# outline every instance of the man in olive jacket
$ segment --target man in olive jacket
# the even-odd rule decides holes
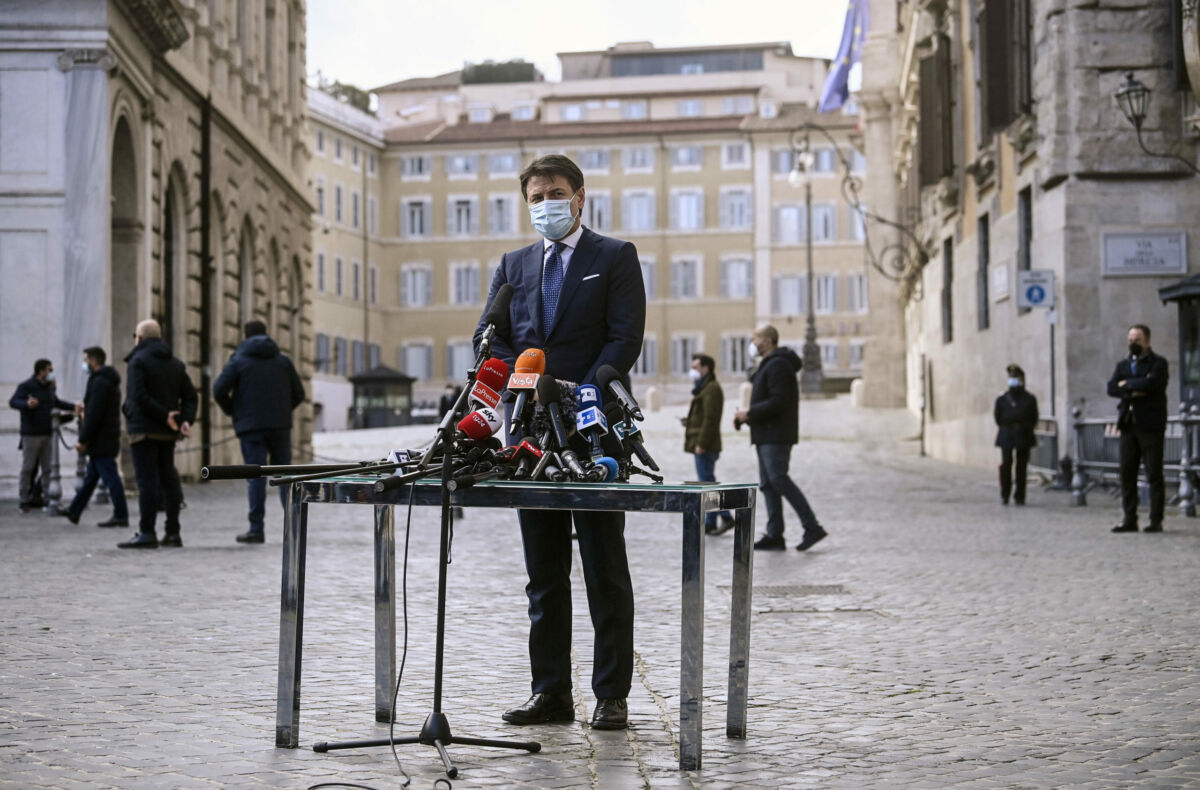
[[[693,396],[687,417],[683,421],[685,429],[684,453],[693,454],[698,482],[716,482],[715,465],[721,450],[720,421],[723,409],[723,392],[715,377],[715,363],[712,357],[703,353],[695,353],[692,358],[689,375],[694,383]],[[720,513],[708,512],[705,517],[705,530],[707,534],[721,534],[736,525],[728,510]],[[718,527],[718,514],[721,522]]]
[[[804,495],[788,474],[791,450],[798,441],[798,420],[799,394],[796,376],[801,367],[801,360],[790,348],[778,346],[778,331],[773,326],[765,325],[754,332],[751,342],[760,362],[751,377],[752,388],[750,409],[736,412],[734,419],[735,430],[746,424],[750,425],[751,442],[756,448],[759,463],[760,485],[768,517],[765,535],[753,544],[756,550],[780,550],[785,549],[782,499],[786,498],[798,515],[804,530],[804,536],[795,549],[805,552],[828,534],[817,520]]]

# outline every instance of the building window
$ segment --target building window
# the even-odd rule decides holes
[[[371,266],[369,270],[369,289],[368,287],[369,300],[371,304],[377,304],[377,267]]]
[[[477,235],[479,228],[478,198],[474,196],[451,196],[448,200],[448,234],[455,236],[464,236]]]
[[[611,195],[606,192],[588,192],[584,207],[584,224],[591,229],[598,231],[610,231],[612,227],[612,216]]]
[[[854,273],[846,276],[848,296],[848,311],[852,313],[866,314],[869,310],[867,286],[867,278],[865,273]]]
[[[343,158],[342,147],[342,139],[335,137],[334,140],[334,157],[336,162],[341,162]]]
[[[812,205],[813,242],[831,242],[836,240],[836,206],[829,204]]]
[[[626,231],[647,231],[655,229],[655,197],[653,192],[648,190],[632,191],[624,193],[622,210],[623,214],[623,226]]]
[[[432,268],[428,265],[406,265],[401,267],[400,278],[400,305],[407,307],[419,307],[432,305]]]
[[[367,160],[368,166],[368,175],[372,176],[376,175],[376,156],[373,152],[368,154]]]
[[[451,178],[475,178],[479,170],[479,156],[474,154],[446,155],[445,160],[447,175]]]
[[[677,102],[677,114],[682,117],[698,117],[703,115],[704,111],[704,105],[702,100],[698,99],[685,99]]]
[[[861,242],[866,240],[866,226],[865,219],[867,211],[866,207],[861,205],[858,207],[850,206],[851,231],[853,240]]]
[[[501,235],[512,234],[516,232],[516,198],[512,195],[491,195],[488,201],[488,234]],[[588,198],[590,203],[591,196],[589,194]]]
[[[768,119],[774,119],[777,115],[778,109],[776,103],[771,101],[765,101],[760,105],[759,112],[761,118]]]
[[[721,295],[728,299],[748,299],[753,297],[754,288],[753,281],[753,264],[748,258],[732,258],[721,261]]]
[[[772,278],[772,314],[782,316],[797,316],[805,313],[807,302],[807,278],[803,275],[794,274],[790,275],[779,275]]]
[[[341,257],[335,259],[335,294],[341,297],[344,293],[344,263]]]
[[[950,343],[953,339],[953,307],[952,296],[953,274],[953,238],[946,238],[943,244],[943,279],[941,293],[941,318],[943,343]]]
[[[351,167],[355,169],[359,168],[359,158],[360,154],[358,145],[353,145],[351,153]]]
[[[849,344],[849,358],[848,362],[851,369],[861,369],[863,362],[865,343],[861,340],[852,340]]]
[[[348,358],[345,338],[337,337],[334,342],[334,353],[333,358],[334,374],[346,377],[347,373]]]
[[[989,217],[985,214],[977,219],[977,226],[978,264],[976,281],[977,291],[977,328],[982,331],[990,327],[989,301],[990,232]]]
[[[487,159],[489,176],[510,176],[516,174],[519,168],[519,157],[517,153],[511,152],[501,152],[497,153],[489,153]]]
[[[352,364],[352,376],[366,371],[366,351],[365,344],[361,341],[355,340],[351,342]]]
[[[837,312],[838,306],[838,297],[837,288],[838,276],[834,274],[817,275],[815,279],[816,285],[814,310],[816,314],[828,314]]]
[[[671,197],[671,227],[676,230],[695,230],[702,229],[704,225],[704,195],[701,189],[676,190]]]
[[[324,131],[319,129],[316,132],[316,151],[320,154],[324,154],[325,149],[324,142]]]
[[[531,104],[522,104],[514,106],[511,112],[511,116],[514,121],[529,121],[534,119],[535,115],[535,106]]]
[[[431,156],[425,155],[410,155],[401,158],[401,174],[404,180],[428,180],[431,173]]]
[[[703,147],[698,145],[688,145],[686,146],[678,146],[671,148],[671,162],[673,169],[677,170],[684,169],[699,169],[703,163]]]
[[[624,168],[627,173],[639,172],[643,173],[653,171],[655,159],[655,149],[648,146],[638,146],[625,149],[624,154]]]
[[[774,239],[776,244],[784,245],[802,243],[806,238],[805,215],[803,206],[791,204],[774,207]]]
[[[1018,193],[1017,210],[1018,231],[1016,265],[1018,270],[1030,270],[1032,266],[1032,251],[1033,229],[1032,204],[1032,187],[1026,187]],[[1031,308],[1018,308],[1018,313],[1026,313]]]
[[[641,377],[657,376],[657,339],[651,336],[644,336],[641,353],[630,372],[631,376]]]
[[[670,286],[672,299],[690,300],[699,298],[701,291],[701,259],[694,257],[678,258],[671,262],[671,273]]]
[[[353,191],[351,195],[351,223],[353,228],[358,228],[360,223],[360,195],[357,191]]]
[[[680,75],[698,75],[704,73],[704,67],[702,63],[683,63],[680,67]]]
[[[949,38],[943,34],[935,34],[933,53],[920,59],[918,67],[919,88],[918,141],[919,186],[937,185],[943,177],[953,176],[954,167],[954,114],[953,95],[954,87]]]
[[[791,172],[795,165],[795,155],[793,150],[789,149],[771,151],[772,171],[775,175],[785,176]]]
[[[325,199],[325,186],[323,181],[317,181],[316,191],[317,213],[320,216],[324,216],[326,212]]]
[[[561,119],[565,122],[578,122],[584,120],[584,107],[580,104],[567,104],[561,107]]]
[[[722,100],[722,111],[724,115],[745,115],[752,114],[754,110],[754,101],[752,96],[732,96],[726,97]]]
[[[603,149],[589,149],[582,151],[580,158],[580,167],[584,172],[588,172],[606,174],[609,172],[611,158],[610,151]]]
[[[468,109],[468,121],[472,123],[489,123],[492,119],[492,108],[489,106],[481,106],[479,107],[472,107]]]
[[[835,369],[841,367],[840,359],[839,346],[837,340],[819,340],[818,343],[822,365],[826,369]]]
[[[655,257],[651,256],[641,255],[640,260],[641,270],[647,301],[655,300],[657,293],[657,269]]]
[[[736,188],[723,189],[720,194],[720,225],[723,229],[732,230],[748,230],[752,228],[752,193],[750,187],[740,187]]]
[[[864,154],[858,150],[854,150],[852,154],[852,172],[857,173],[863,173],[866,169],[866,158]]]
[[[621,118],[628,120],[639,120],[647,118],[648,114],[648,103],[644,100],[630,100],[621,102]]]
[[[315,357],[314,364],[316,372],[321,373],[329,373],[331,369],[330,346],[330,339],[327,334],[317,333],[315,337]]]
[[[982,128],[989,134],[1004,129],[1020,115],[1030,112],[1032,104],[1032,20],[1030,0],[1012,0],[980,4],[978,14],[980,78],[979,85]]]
[[[748,169],[750,165],[749,152],[749,145],[745,142],[739,142],[735,143],[727,143],[722,146],[722,169]]]
[[[368,369],[372,370],[378,367],[381,361],[381,347],[377,344],[372,343],[368,345]]]
[[[477,262],[462,262],[460,263],[451,263],[449,268],[450,278],[450,287],[449,302],[454,305],[473,305],[479,303],[480,286],[479,281],[479,270]]]
[[[372,196],[368,198],[368,230],[369,234],[374,235],[377,233],[377,207],[376,198]]]
[[[335,186],[335,204],[334,209],[335,217],[335,221],[341,223],[344,217],[343,208],[343,187],[339,184]]]
[[[324,253],[317,253],[317,291],[323,293],[326,289],[326,283],[325,279],[326,275],[325,268],[325,257]]]
[[[404,237],[415,238],[430,236],[432,220],[431,214],[432,206],[430,198],[412,199],[404,201],[401,210],[401,230]]]
[[[431,380],[433,376],[432,364],[433,350],[431,343],[407,343],[401,346],[398,352],[398,365],[401,371],[410,376],[419,380]]]
[[[352,275],[352,297],[354,301],[358,301],[360,297],[360,274],[361,264],[356,261],[352,263],[351,269]]]
[[[458,341],[446,344],[446,375],[448,379],[458,381],[465,380],[475,358],[471,342]]]
[[[834,150],[828,147],[814,148],[813,172],[825,174],[836,172],[836,158]]]
[[[749,358],[747,352],[751,337],[745,335],[727,336],[721,338],[720,362],[722,373],[737,374],[746,372],[750,366]]]
[[[684,377],[691,368],[692,355],[701,351],[703,343],[703,336],[696,334],[674,336],[671,341],[670,374]]]

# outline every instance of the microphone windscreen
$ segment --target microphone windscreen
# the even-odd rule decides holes
[[[507,336],[511,329],[511,323],[509,310],[514,290],[510,283],[503,283],[494,294],[488,311],[484,319],[484,324],[492,324],[496,326],[497,333],[502,337]]]
[[[543,395],[543,388],[556,387],[561,418],[567,427],[574,425],[577,410],[576,389],[576,383],[558,380],[550,376],[544,376],[538,379],[538,401],[531,420],[529,433],[539,436],[550,430],[551,426],[545,404],[551,403],[554,396],[548,389]]]
[[[595,465],[605,468],[605,479],[601,482],[610,482],[616,478],[619,472],[619,464],[612,458],[607,456],[603,456],[595,461]]]
[[[544,353],[541,349],[533,348],[524,350],[517,359],[515,365],[515,371],[519,373],[535,373],[540,375],[545,372],[546,362]]]
[[[547,405],[560,402],[562,397],[559,383],[553,377],[547,376],[543,376],[538,380],[537,391],[538,401],[543,405]]]
[[[503,360],[493,357],[485,361],[480,367],[476,375],[476,380],[485,384],[493,390],[498,391],[503,390],[508,377],[509,369],[507,364]]]
[[[477,441],[486,440],[499,430],[503,423],[495,411],[488,408],[480,408],[466,415],[458,424],[457,428],[467,438]]]

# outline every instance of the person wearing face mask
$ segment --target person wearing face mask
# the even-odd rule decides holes
[[[118,470],[117,457],[120,450],[121,418],[121,377],[114,367],[106,365],[107,355],[101,347],[93,346],[84,350],[83,370],[88,376],[84,401],[76,405],[76,413],[82,417],[76,447],[77,452],[87,455],[87,464],[83,482],[69,506],[59,514],[77,525],[99,481],[103,480],[114,508],[112,518],[98,523],[100,527],[128,527],[128,510],[123,483]]]
[[[19,508],[22,513],[27,513],[34,508],[43,506],[45,502],[34,498],[34,482],[39,469],[44,480],[49,480],[54,438],[52,416],[54,409],[73,410],[75,405],[59,399],[56,394],[55,375],[52,362],[47,359],[37,359],[34,364],[34,376],[19,384],[9,402],[10,407],[20,411],[20,448],[23,454],[19,482]]]
[[[495,333],[489,351],[515,369],[516,355],[532,348],[544,351],[546,376],[579,384],[595,384],[596,370],[608,364],[625,376],[641,354],[645,320],[645,289],[635,245],[598,234],[582,225],[586,195],[582,171],[569,157],[553,154],[534,159],[520,174],[519,182],[533,228],[541,237],[531,245],[502,255],[473,341],[477,354],[492,301],[502,284],[512,285],[508,328]],[[518,511],[526,565],[532,695],[525,703],[504,712],[503,719],[516,726],[574,721],[575,709],[572,687],[572,522],[576,530],[594,636],[591,688],[597,700],[590,723],[596,729],[625,729],[628,723],[627,698],[632,683],[634,602],[625,544],[623,513],[558,510]]]
[[[1168,361],[1155,353],[1150,348],[1151,330],[1143,324],[1134,324],[1129,328],[1127,336],[1129,355],[1118,362],[1107,386],[1108,395],[1118,399],[1119,459],[1123,514],[1123,520],[1111,529],[1114,533],[1137,532],[1138,470],[1143,464],[1150,490],[1149,524],[1144,532],[1162,532],[1164,511],[1165,489],[1163,471],[1163,454],[1167,415],[1166,391],[1168,379]]]
[[[994,419],[998,427],[995,445],[1001,449],[1002,459],[999,468],[1000,491],[1002,504],[1008,505],[1011,495],[1016,505],[1025,505],[1027,469],[1031,448],[1036,445],[1035,428],[1040,415],[1036,398],[1025,389],[1025,373],[1017,364],[1009,364],[1007,368],[1007,390],[996,399],[994,407]],[[1014,482],[1014,462],[1015,466],[1015,487]]]
[[[694,459],[698,482],[716,482],[715,467],[721,451],[720,421],[723,409],[723,392],[715,377],[715,363],[712,357],[703,353],[692,354],[692,361],[689,376],[693,382],[692,399],[687,417],[683,421],[685,429],[684,452],[691,454]],[[737,525],[728,510],[719,513],[711,512],[705,515],[705,532],[717,536]]]

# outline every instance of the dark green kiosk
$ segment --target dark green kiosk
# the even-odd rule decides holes
[[[349,425],[355,429],[408,425],[412,423],[412,385],[416,378],[381,365],[368,371],[351,376],[349,380],[353,387],[353,399],[348,418]]]

